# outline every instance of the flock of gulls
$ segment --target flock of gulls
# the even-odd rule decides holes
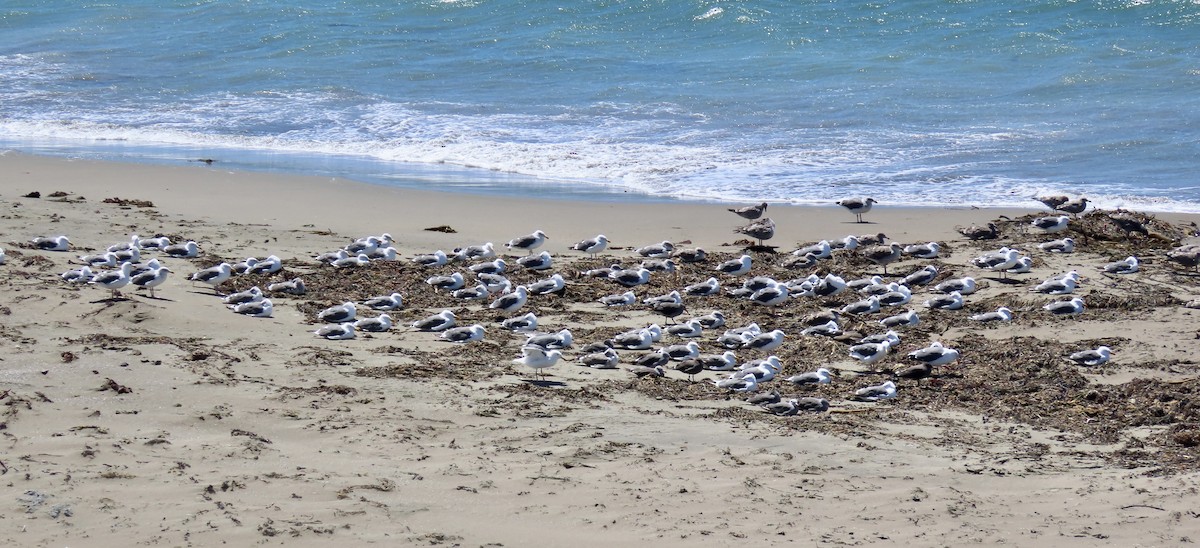
[[[522,333],[525,339],[511,363],[530,369],[537,380],[569,356],[576,365],[597,369],[625,369],[636,377],[665,376],[670,369],[688,377],[715,371],[714,385],[720,389],[748,393],[748,400],[777,415],[829,410],[830,401],[817,397],[783,398],[774,386],[804,388],[844,381],[825,367],[784,375],[785,363],[771,352],[795,337],[830,337],[847,344],[846,357],[867,368],[900,351],[904,356],[885,382],[849,388],[846,399],[869,402],[896,398],[900,381],[921,382],[962,358],[959,351],[936,340],[923,345],[904,344],[901,332],[922,322],[922,316],[961,309],[983,284],[970,275],[941,278],[937,265],[927,264],[903,275],[890,274],[887,267],[903,259],[937,260],[944,244],[888,242],[884,234],[845,237],[816,242],[792,251],[772,272],[813,269],[836,254],[855,254],[879,268],[878,274],[849,280],[833,272],[783,280],[753,273],[754,252],[775,236],[776,224],[766,215],[767,203],[728,210],[750,223],[733,230],[757,242],[738,257],[716,263],[702,248],[677,246],[669,241],[646,244],[610,266],[574,273],[561,268],[550,251],[538,251],[550,238],[541,229],[509,240],[500,251],[492,242],[401,258],[390,234],[364,237],[313,259],[334,269],[355,268],[376,261],[405,260],[428,272],[427,289],[463,306],[474,304],[497,317],[496,325],[459,325],[457,315],[449,308],[399,327],[392,314],[406,306],[401,291],[332,306],[315,313],[315,337],[333,340],[355,339],[360,333],[382,333],[401,328],[430,333],[449,344],[466,345],[485,340],[490,329]],[[96,254],[77,257],[81,267],[60,274],[65,283],[93,285],[118,298],[126,287],[145,288],[151,294],[173,274],[159,259],[196,259],[202,254],[196,241],[173,243],[167,237],[141,238],[135,235]],[[571,278],[607,281],[611,293],[591,296],[596,309],[636,308],[662,317],[664,321],[618,333],[599,341],[575,341],[569,328],[544,331],[535,312],[537,300],[564,293]],[[269,294],[304,295],[307,290],[300,277],[225,295],[219,290],[225,282],[244,274],[272,274],[284,269],[280,258],[273,255],[199,269],[188,274],[189,281],[208,285],[231,312],[252,317],[271,317],[275,310]],[[827,304],[835,296],[846,304],[803,318],[801,330],[764,329],[756,322],[731,327],[720,310],[685,318],[690,309],[717,295],[732,296],[763,309],[763,323],[770,323],[790,301],[813,298]],[[1033,219],[1029,231],[1046,235],[1036,253],[1069,254],[1076,250],[1072,237],[1057,238],[1087,206],[1086,198],[1044,197],[1039,199],[1059,214]],[[1040,311],[1047,316],[1076,316],[1087,310],[1085,300],[1074,293],[1088,280],[1073,269],[1032,284],[1028,291],[1052,298]],[[1005,277],[1031,272],[1033,258],[1018,249],[1000,247],[973,258],[969,264],[984,274]],[[707,280],[677,287],[661,295],[637,294],[651,279],[671,280],[683,268],[709,272]],[[609,239],[600,234],[569,245],[569,252],[609,258]],[[1084,366],[1102,365],[1112,358],[1112,349],[1102,346],[1073,353],[1065,358]],[[36,237],[24,247],[57,252],[72,250],[67,236]],[[1133,256],[1097,267],[1108,276],[1132,275],[1139,271],[1139,260]],[[1007,305],[968,316],[971,322],[1010,322],[1016,313]],[[864,196],[838,201],[861,223],[877,200]],[[1167,258],[1186,266],[1200,266],[1200,245],[1171,250]],[[992,224],[958,229],[964,237],[976,241],[997,237],[997,227]],[[847,320],[878,325],[878,332],[863,336],[846,328]],[[537,273],[536,281],[515,285],[508,277],[514,271]]]

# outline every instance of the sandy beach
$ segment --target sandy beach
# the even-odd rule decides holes
[[[0,513],[0,544],[17,546],[408,545],[432,546],[793,545],[1176,546],[1200,540],[1200,381],[1197,271],[1166,259],[1171,248],[1196,242],[1196,214],[1141,215],[1147,234],[1122,232],[1110,212],[1088,211],[1058,235],[1038,234],[1029,220],[1051,213],[1031,199],[1029,210],[874,208],[860,225],[844,208],[769,206],[778,254],[755,251],[750,276],[721,276],[713,268],[753,244],[733,229],[748,222],[726,210],[738,204],[549,201],[387,188],[340,180],[224,170],[219,162],[160,167],[8,154],[0,155],[0,245],[8,256],[0,271],[0,435],[0,479],[7,488],[7,511]],[[783,280],[835,273],[847,280],[883,273],[857,251],[841,251],[809,268],[784,268],[792,250],[820,240],[881,233],[901,244],[940,242],[938,259],[903,258],[887,266],[887,282],[934,264],[937,281],[913,288],[911,302],[876,313],[845,317],[842,329],[868,335],[885,332],[878,319],[912,309],[922,316],[890,354],[872,365],[850,358],[845,341],[801,334],[803,317],[863,298],[850,290],[827,298],[794,296],[775,311],[730,296],[686,297],[684,319],[722,309],[729,328],[755,323],[787,333],[783,345],[770,351],[737,350],[739,362],[778,355],[783,371],[756,392],[828,399],[829,412],[777,416],[712,383],[729,373],[706,370],[694,382],[668,364],[665,377],[635,377],[626,367],[644,351],[622,350],[618,369],[577,366],[578,347],[666,319],[644,304],[606,309],[596,299],[626,290],[611,281],[580,276],[587,269],[640,263],[635,248],[664,241],[708,251],[707,262],[682,265],[633,290],[643,299],[716,276],[728,290],[755,274]],[[532,297],[519,313],[536,312],[541,333],[571,329],[575,342],[537,383],[532,370],[514,363],[525,337],[500,328],[503,313],[432,290],[425,278],[466,270],[462,262],[427,269],[408,260],[417,254],[491,242],[510,264],[525,253],[505,251],[504,241],[544,229],[554,269],[510,272],[512,282],[524,285],[560,272],[567,281],[562,293]],[[198,258],[167,258],[148,250],[172,271],[154,295],[127,287],[115,300],[105,288],[64,282],[58,275],[133,234],[199,242]],[[392,330],[339,341],[315,337],[318,310],[395,291],[405,296]],[[962,355],[923,381],[899,379],[896,398],[875,402],[852,401],[856,389],[890,380],[892,372],[914,364],[906,355],[937,340]],[[306,282],[305,295],[270,294],[275,307],[269,319],[235,315],[217,295],[297,278]],[[384,232],[394,237],[399,259],[338,270],[313,257]],[[1030,292],[1033,285],[1069,270],[1079,271],[1083,314],[1058,318],[1041,307],[1067,297]],[[215,289],[187,278],[215,264],[271,256],[283,259],[280,273],[237,276]],[[482,324],[484,340],[459,346],[407,326],[444,308],[456,312],[459,325]],[[980,282],[961,310],[927,310],[933,284],[966,275]],[[1033,258],[1031,273],[1006,275],[972,266],[971,259],[1006,245]],[[805,389],[781,379],[821,367],[834,371],[832,383]],[[1079,366],[1065,356],[1102,345],[1112,348],[1111,362]],[[611,239],[609,250],[594,258],[568,247],[600,233]],[[67,253],[31,248],[31,238],[69,235]],[[1003,305],[1013,310],[1012,322],[980,323],[968,318]],[[970,241],[956,228],[997,225],[997,239]],[[1104,264],[1138,256],[1138,273],[1105,274]],[[1073,236],[1074,253],[1043,252],[1037,243]],[[697,339],[704,352],[719,352],[720,327]],[[684,342],[665,334],[660,345]]]

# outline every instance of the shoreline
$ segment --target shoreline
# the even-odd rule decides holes
[[[837,372],[834,382],[810,390],[770,381],[786,397],[819,396],[831,402],[831,412],[775,416],[712,384],[728,373],[702,371],[696,383],[669,367],[663,378],[636,378],[625,369],[640,352],[621,351],[621,367],[607,370],[575,366],[576,348],[535,382],[530,369],[513,363],[525,337],[498,329],[499,312],[431,290],[425,277],[464,270],[458,263],[426,271],[406,260],[415,254],[490,241],[497,245],[537,228],[547,231],[555,270],[509,274],[523,284],[560,272],[569,280],[563,294],[529,299],[544,332],[569,327],[578,346],[665,319],[644,306],[607,310],[595,299],[621,289],[611,282],[580,277],[581,269],[641,261],[630,249],[664,240],[707,249],[715,258],[635,289],[641,298],[715,276],[714,261],[742,254],[741,220],[720,204],[558,201],[390,188],[332,178],[224,170],[217,166],[162,166],[0,154],[0,226],[8,261],[0,267],[1,420],[5,443],[0,473],[15,495],[0,540],[22,546],[167,544],[298,545],[356,544],[497,546],[649,544],[661,546],[826,543],[933,546],[1006,543],[1081,546],[1174,545],[1194,540],[1200,502],[1200,365],[1193,357],[1198,311],[1184,305],[1200,296],[1196,274],[1165,261],[1165,249],[1187,237],[1200,215],[1156,214],[1155,237],[1113,238],[1103,212],[1074,221],[1080,249],[1070,255],[1040,252],[1024,218],[1045,210],[876,207],[861,225],[841,207],[769,206],[780,253],[819,239],[881,232],[901,243],[942,242],[944,255],[933,261],[905,258],[889,266],[888,280],[932,264],[941,277],[976,275],[981,287],[961,311],[931,311],[919,304],[934,295],[927,286],[915,288],[908,307],[921,312],[923,324],[901,331],[902,346],[873,367],[855,362],[841,341],[800,335],[801,318],[859,297],[795,298],[775,313],[729,297],[685,298],[692,315],[723,309],[732,328],[754,320],[789,333],[778,354],[786,376],[826,366]],[[173,272],[153,297],[132,289],[114,301],[102,287],[68,285],[57,277],[81,256],[128,239],[130,234],[197,240],[204,251],[199,259],[163,259]],[[269,319],[231,313],[209,287],[186,278],[211,263],[270,255],[283,259],[282,273],[233,278],[222,292],[302,276],[311,290],[303,296],[272,294],[277,309]],[[393,330],[340,342],[316,338],[316,310],[391,290],[405,295]],[[854,391],[909,363],[905,355],[936,340],[961,349],[963,358],[923,381],[900,380],[897,398],[873,403],[853,401]],[[344,271],[316,263],[312,256],[383,231],[395,236],[401,259]],[[1076,319],[1047,316],[1041,305],[1055,298],[1027,291],[1037,280],[1077,268],[1088,309]],[[849,279],[881,271],[856,253],[842,254],[811,269],[785,270],[780,257],[756,252],[754,273],[788,278],[837,272]],[[406,326],[444,307],[488,330],[482,342],[458,346]],[[1033,273],[1003,277],[971,266],[970,258],[1005,244],[1034,256]],[[954,226],[986,223],[1008,215],[1002,239],[970,243]],[[1078,367],[1063,356],[1101,343],[1115,348],[1110,364]],[[70,234],[71,253],[47,252],[21,245],[35,236]],[[1103,273],[1103,265],[1133,252],[1144,258],[1142,271],[1129,277]],[[600,232],[614,242],[607,253],[593,258],[566,248]],[[1008,324],[974,324],[967,316],[1004,304],[1017,313]],[[846,331],[878,333],[880,314],[845,318]],[[717,349],[714,333],[698,338],[705,352]],[[768,353],[738,350],[739,359],[760,359]],[[455,233],[424,230],[445,224]]]

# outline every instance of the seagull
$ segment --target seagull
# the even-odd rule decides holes
[[[694,341],[689,341],[688,343],[679,345],[673,345],[663,348],[662,352],[666,354],[671,360],[680,361],[696,358],[700,355],[700,348],[698,343]]]
[[[1130,274],[1138,272],[1139,268],[1139,262],[1137,258],[1133,256],[1130,256],[1125,259],[1106,264],[1103,268],[1104,273],[1117,274]]]
[[[957,292],[952,292],[946,295],[936,296],[929,299],[924,302],[925,307],[933,309],[956,310],[963,308],[965,302],[961,294]]]
[[[781,370],[782,366],[780,359],[776,356],[772,355],[767,358],[759,360],[753,360],[741,365],[740,370],[731,374],[729,378],[735,378],[749,374],[754,376],[759,383],[768,382],[774,379]]]
[[[646,259],[641,262],[640,266],[652,272],[663,272],[672,274],[676,272],[677,268],[676,263],[671,259]]]
[[[1006,322],[1011,321],[1013,315],[1011,309],[1001,306],[996,311],[977,314],[970,316],[970,319],[982,322],[991,322],[995,321]]]
[[[871,296],[866,299],[850,303],[842,307],[839,311],[843,314],[859,315],[877,312],[880,310],[880,303],[879,298],[875,296]]]
[[[823,398],[811,397],[804,397],[800,398],[792,398],[782,402],[773,403],[763,407],[768,411],[776,415],[787,416],[794,415],[800,412],[826,412],[830,407],[829,401]]]
[[[663,351],[656,351],[644,354],[635,358],[632,364],[635,367],[655,368],[664,366],[670,361],[670,357]]]
[[[432,286],[437,290],[455,290],[460,289],[465,286],[465,281],[463,275],[457,271],[447,276],[434,276],[427,279],[426,283]]]
[[[1072,253],[1075,248],[1074,240],[1069,237],[1042,243],[1037,246],[1040,250],[1056,253]]]
[[[989,223],[984,227],[974,225],[967,227],[961,227],[957,228],[958,232],[970,240],[975,240],[994,239],[999,237],[999,228],[993,223]]]
[[[457,327],[444,330],[441,334],[442,339],[452,343],[465,344],[476,341],[482,340],[485,333],[484,326],[477,324],[469,326]]]
[[[527,366],[535,370],[535,378],[544,378],[543,370],[555,365],[562,356],[562,353],[558,350],[547,350],[541,347],[535,346],[525,346],[521,348],[522,357],[512,360],[514,364]]]
[[[693,284],[686,286],[682,291],[689,296],[711,296],[719,294],[721,287],[719,281],[714,277],[709,277],[706,281]]]
[[[1108,362],[1111,357],[1111,349],[1106,346],[1101,346],[1095,349],[1076,352],[1069,355],[1068,359],[1079,365],[1092,366],[1097,366]]]
[[[1036,219],[1031,222],[1031,226],[1038,229],[1047,234],[1058,233],[1067,230],[1070,217],[1066,215],[1055,216],[1041,217]]]
[[[702,354],[692,359],[701,365],[704,369],[716,371],[733,371],[737,366],[737,359],[735,353],[731,351],[726,351],[721,354]]]
[[[855,215],[858,223],[864,223],[862,215],[869,212],[872,208],[873,204],[878,203],[874,198],[864,197],[855,197],[839,200],[836,204],[846,208],[849,212]]]
[[[262,298],[260,299],[234,304],[228,306],[233,312],[244,315],[255,317],[271,317],[273,313],[273,303],[268,299]]]
[[[550,253],[543,250],[540,254],[523,257],[517,260],[518,265],[527,269],[537,271],[546,270],[553,267],[553,261]]]
[[[868,288],[887,285],[884,281],[881,276],[876,275],[853,280],[847,282],[847,288],[859,292],[868,292]]]
[[[899,379],[915,380],[919,384],[920,380],[930,377],[932,373],[933,366],[927,363],[922,363],[904,368],[893,372],[894,376]]]
[[[784,341],[785,335],[782,330],[777,329],[772,331],[756,335],[746,341],[744,347],[748,349],[767,351],[773,350],[781,345]]]
[[[388,247],[380,248],[366,254],[369,260],[375,260],[394,261],[398,259],[399,252],[395,247],[389,246]]]
[[[35,248],[47,251],[68,251],[70,247],[70,242],[67,236],[39,237],[33,238],[30,242]]]
[[[118,262],[116,253],[111,252],[105,252],[104,254],[84,255],[78,257],[79,261],[86,265],[93,267],[115,267]]]
[[[832,257],[832,245],[826,240],[822,240],[818,242],[792,251],[792,255],[799,257],[804,257],[811,255],[816,259],[826,259]]]
[[[929,259],[937,258],[939,256],[940,246],[937,242],[930,242],[925,244],[917,244],[905,246],[903,250],[904,253],[918,258]]]
[[[265,259],[250,267],[247,272],[249,274],[272,274],[277,272],[283,268],[283,266],[280,258],[274,255],[270,255]]]
[[[490,241],[481,245],[473,245],[462,248],[454,249],[455,260],[463,261],[470,260],[491,259],[497,257],[493,245]]]
[[[339,323],[352,321],[356,318],[357,308],[354,302],[348,301],[342,304],[329,307],[319,312],[317,315],[318,320],[330,323]]]
[[[501,324],[502,328],[513,331],[524,332],[532,332],[536,330],[538,323],[538,319],[532,311],[521,316],[505,319]]]
[[[137,239],[137,246],[143,249],[156,249],[160,250],[172,244],[170,240],[166,235],[152,238]],[[137,236],[131,236],[131,240]]]
[[[573,343],[573,337],[570,329],[563,329],[555,333],[535,335],[529,335],[525,344],[527,346],[531,345],[549,349],[563,349],[571,347]]]
[[[863,251],[863,255],[866,259],[883,267],[883,274],[887,276],[887,265],[901,258],[903,249],[899,243],[894,242],[888,246],[873,246]]]
[[[1084,303],[1081,297],[1075,297],[1069,300],[1053,302],[1043,306],[1044,309],[1055,315],[1076,315],[1084,312]]]
[[[673,243],[669,241],[662,241],[661,243],[645,246],[637,249],[636,253],[642,257],[659,258],[666,258],[670,257],[675,247]]]
[[[154,298],[154,288],[166,281],[168,275],[171,271],[166,267],[160,267],[134,276],[130,278],[130,283],[137,286],[146,288],[150,290],[150,298]]]
[[[705,369],[704,365],[697,358],[691,358],[682,361],[674,367],[676,370],[688,375],[690,381],[694,381],[694,376],[704,371]]]
[[[903,285],[898,285],[896,290],[888,292],[878,296],[880,305],[889,307],[903,305],[911,301],[912,293],[908,287]]]
[[[798,374],[784,379],[798,386],[813,386],[823,384],[829,384],[832,380],[832,374],[827,368],[820,368],[815,371]]]
[[[665,372],[662,366],[650,367],[635,365],[628,368],[628,371],[638,378],[648,377],[665,377]]]
[[[927,265],[924,268],[917,270],[903,278],[900,283],[906,286],[910,286],[925,285],[933,281],[938,276],[938,269],[932,265]]]
[[[789,291],[786,285],[778,283],[771,286],[761,289],[752,294],[749,299],[753,303],[765,306],[778,306],[786,302],[789,297]]]
[[[531,295],[543,295],[561,292],[565,287],[565,281],[561,274],[555,273],[549,278],[537,281],[528,286],[528,290]]]
[[[856,390],[853,399],[857,401],[872,402],[876,402],[882,400],[895,398],[897,394],[895,382],[891,381],[887,381],[879,385],[869,386]]]
[[[471,265],[467,268],[477,275],[482,274],[495,274],[497,275],[505,273],[508,264],[501,258],[496,258],[496,259]]]
[[[870,335],[862,338],[858,340],[858,344],[871,343],[888,342],[893,349],[900,344],[901,340],[898,334],[893,330],[888,330],[887,332]]]
[[[464,300],[482,300],[487,299],[490,295],[487,285],[481,282],[474,287],[468,288],[465,287],[454,291],[451,294],[452,297]]]
[[[632,291],[628,291],[622,294],[617,294],[601,297],[598,301],[606,306],[611,307],[630,305],[636,302],[636,296]]]
[[[338,249],[337,251],[322,253],[314,257],[316,261],[324,263],[331,263],[334,261],[341,259],[349,258],[350,254],[344,249]]]
[[[451,328],[456,325],[456,318],[454,313],[449,310],[444,310],[438,313],[413,322],[411,326],[421,331],[440,332]]]
[[[213,266],[195,273],[190,278],[192,282],[200,282],[212,285],[212,291],[218,295],[217,286],[227,281],[231,277],[233,277],[233,267],[226,263],[222,263],[219,265]]]
[[[316,336],[330,340],[346,340],[355,338],[355,327],[354,323],[342,323],[338,324],[331,324],[323,326],[313,332]]]
[[[365,254],[358,254],[360,255],[335,260],[328,263],[335,268],[344,268],[364,266],[370,263],[370,257]],[[251,266],[250,271],[254,271],[258,264]]]
[[[510,292],[513,287],[512,283],[505,277],[499,274],[491,274],[481,273],[477,275],[477,279],[485,285],[491,294],[502,294]]]
[[[528,289],[524,286],[517,286],[513,292],[502,295],[490,303],[489,308],[497,310],[506,314],[510,314],[517,311],[526,304],[528,296]]]
[[[653,346],[654,342],[652,334],[647,329],[642,329],[634,331],[622,333],[615,335],[612,340],[614,346],[632,350],[643,350],[648,349]]]
[[[1028,273],[1032,270],[1033,262],[1031,258],[1027,256],[1021,256],[1018,260],[1016,265],[1005,270],[1005,273],[1014,274]]]
[[[943,346],[941,342],[933,342],[928,346],[909,353],[908,357],[925,364],[932,366],[936,366],[948,364],[958,359],[959,353],[957,350]]]
[[[403,306],[403,296],[398,292],[394,292],[389,295],[371,297],[363,302],[364,306],[371,309],[385,311],[397,310]]]
[[[751,268],[752,260],[749,255],[743,255],[739,258],[726,261],[718,265],[715,269],[718,272],[733,276],[740,276],[749,272]]]
[[[974,293],[978,288],[977,284],[974,278],[968,277],[957,278],[945,280],[934,287],[934,290],[943,293],[949,293],[957,291],[961,295],[965,296]]]
[[[903,327],[912,327],[918,325],[920,321],[919,317],[916,311],[911,311],[911,310],[905,313],[892,316],[880,320],[880,324],[888,328]]]
[[[115,252],[121,250],[128,250],[142,247],[141,246],[141,241],[138,235],[132,234],[129,241],[115,244],[107,248],[107,252]]]
[[[247,273],[252,266],[258,263],[258,259],[254,257],[247,257],[244,261],[234,264],[232,268],[234,273],[240,275]]]
[[[1088,199],[1083,197],[1079,197],[1053,207],[1054,209],[1075,215],[1079,214],[1086,210],[1088,202]]]
[[[751,405],[764,406],[781,402],[782,398],[778,391],[773,390],[768,392],[750,395],[744,400]]]
[[[700,322],[701,326],[705,329],[716,329],[725,325],[725,317],[723,313],[719,311],[715,311],[707,315],[698,317],[695,319]]]
[[[768,206],[766,202],[761,203],[761,204],[736,208],[729,208],[728,211],[732,212],[743,218],[750,220],[758,219],[764,213]]]
[[[539,229],[530,234],[510,240],[505,246],[510,249],[524,250],[530,252],[534,249],[541,246],[548,237],[545,232]]]
[[[652,309],[659,314],[663,315],[668,320],[672,320],[685,312],[686,312],[686,305],[681,302],[666,301],[664,302],[656,302],[652,304]]]
[[[168,256],[176,258],[193,258],[199,256],[199,249],[198,244],[194,241],[190,240],[181,244],[174,244],[161,248],[161,251]]]
[[[619,356],[615,350],[609,348],[604,351],[592,353],[581,356],[578,360],[582,365],[597,369],[615,369],[619,361]]]
[[[364,318],[356,320],[352,325],[357,329],[366,332],[385,332],[390,330],[393,325],[393,320],[390,315],[385,313],[376,318]]]
[[[430,254],[424,254],[413,257],[412,261],[417,264],[424,267],[430,267],[441,266],[447,264],[448,258],[443,250],[437,250]]]
[[[85,265],[78,269],[74,269],[64,272],[59,276],[65,281],[71,283],[85,283],[90,281],[95,275],[89,266]]]
[[[1073,293],[1081,279],[1077,271],[1073,270],[1062,276],[1046,280],[1031,289],[1030,291],[1047,294],[1056,295],[1068,294]]]
[[[842,250],[851,251],[857,249],[861,243],[856,235],[847,235],[841,239],[828,242],[832,250]]]
[[[1011,249],[1005,249],[1000,252],[982,255],[972,260],[972,264],[983,269],[1002,272],[1017,266],[1020,260],[1020,254],[1017,250]]]
[[[634,287],[648,283],[650,279],[650,271],[644,268],[639,268],[635,269],[625,269],[613,272],[608,275],[610,279],[626,287]]]
[[[698,248],[690,248],[681,250],[674,255],[683,263],[696,263],[705,261],[707,258],[707,254],[704,249],[696,247]]]
[[[842,331],[836,320],[830,320],[823,324],[813,325],[802,330],[801,334],[806,336],[810,335],[821,336],[830,336],[830,337],[839,335]]]
[[[119,263],[136,263],[140,262],[140,250],[137,248],[129,248],[131,249],[120,250],[112,252],[115,256],[116,261]]]
[[[718,387],[740,392],[751,392],[757,390],[758,381],[753,374],[746,374],[745,376],[736,378],[731,378],[716,380],[713,383]]]
[[[872,364],[877,362],[887,355],[891,347],[891,343],[887,340],[876,343],[862,343],[851,346],[849,350],[849,355],[865,364]]]
[[[609,241],[605,235],[601,234],[591,238],[582,240],[573,245],[571,249],[591,254],[597,254],[602,252],[607,248]]]
[[[268,291],[284,293],[294,295],[304,295],[307,291],[304,283],[301,278],[294,278],[291,280],[270,284],[268,286]]]
[[[1053,210],[1058,210],[1058,208],[1069,201],[1070,201],[1070,197],[1063,195],[1048,195],[1044,196],[1035,197],[1035,199]]]
[[[381,238],[374,236],[367,237],[358,239],[342,248],[351,255],[364,254],[369,254],[377,250],[384,243]]]
[[[93,284],[99,285],[111,291],[112,298],[117,298],[120,294],[119,289],[127,285],[130,281],[130,272],[133,266],[131,263],[123,263],[120,268],[121,269],[102,272],[95,275],[89,282]]]
[[[667,328],[667,333],[683,338],[694,338],[702,336],[704,329],[699,320],[695,319],[691,319],[684,323]]]
[[[223,298],[222,302],[227,305],[234,305],[263,300],[264,298],[263,293],[256,285],[246,290],[228,295]]]
[[[847,289],[848,285],[844,279],[830,272],[813,287],[812,292],[813,296],[820,297],[831,297],[837,295]]]
[[[764,241],[772,238],[775,234],[776,226],[773,220],[768,217],[763,219],[739,228],[735,229],[734,232],[744,234],[758,240],[758,245],[762,247]]]

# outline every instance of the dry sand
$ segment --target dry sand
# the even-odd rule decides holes
[[[546,329],[570,327],[580,344],[661,319],[644,309],[606,310],[593,300],[618,288],[569,274],[613,261],[635,262],[629,248],[665,240],[693,242],[716,256],[673,277],[659,274],[639,295],[659,294],[709,276],[713,261],[741,253],[732,229],[742,221],[717,204],[544,202],[381,188],[346,181],[223,171],[219,165],[146,166],[0,155],[0,229],[8,260],[0,269],[0,413],[0,480],[6,487],[0,544],[17,546],[354,545],[553,546],[786,544],[1175,546],[1200,539],[1198,312],[1183,305],[1200,296],[1196,273],[1164,260],[1165,251],[1187,241],[1195,216],[1158,215],[1150,237],[1118,237],[1106,213],[1091,213],[1071,229],[1081,248],[1071,256],[1040,253],[1023,217],[1041,211],[876,208],[860,226],[841,208],[770,207],[780,252],[822,238],[881,232],[900,242],[942,241],[941,278],[972,274],[987,285],[960,311],[937,313],[919,307],[930,291],[918,288],[911,304],[927,321],[904,333],[900,350],[873,368],[902,367],[905,353],[938,339],[964,353],[933,382],[902,381],[897,399],[873,404],[847,401],[854,389],[888,378],[848,359],[843,343],[798,335],[800,316],[853,298],[795,299],[778,316],[727,297],[687,300],[695,315],[722,308],[735,326],[752,319],[790,333],[781,349],[785,376],[827,365],[840,375],[813,393],[833,402],[833,412],[778,418],[743,402],[743,398],[669,370],[666,378],[635,379],[627,370],[590,370],[562,360],[543,383],[529,383],[531,372],[513,365],[521,337],[499,331],[496,314],[433,292],[421,282],[430,273],[405,260],[336,272],[310,258],[371,233],[395,235],[402,255],[507,239],[541,228],[569,285],[564,295],[530,299]],[[165,260],[175,273],[152,300],[141,290],[111,301],[103,288],[70,286],[57,278],[76,257],[127,239],[131,233],[200,240],[204,253],[198,260]],[[485,342],[459,347],[407,328],[342,342],[315,338],[314,310],[358,298],[402,290],[409,304],[395,315],[402,326],[446,306],[487,327]],[[236,278],[223,291],[302,275],[311,293],[278,298],[272,319],[231,314],[207,287],[188,283],[188,274],[217,262],[270,254],[286,260],[283,274]],[[1028,286],[1071,268],[1081,270],[1087,311],[1078,318],[1048,318]],[[1036,257],[1035,270],[1010,284],[968,265],[970,258],[1006,243],[1019,245]],[[1115,348],[1113,362],[1093,369],[1070,364],[1062,356],[1099,343]],[[565,251],[572,242],[603,232],[619,247],[602,259]],[[848,253],[817,268],[851,278],[880,269]],[[999,220],[1003,239],[968,243],[953,227]],[[1007,303],[1018,317],[1002,327],[972,325],[966,316]],[[60,254],[21,247],[31,237],[69,234],[73,250]],[[1099,273],[1099,265],[1132,254],[1142,257],[1142,273],[1122,277]],[[754,272],[787,279],[811,273],[778,268],[784,257],[758,253]],[[848,325],[867,334],[879,331],[875,316]],[[931,261],[904,260],[889,271],[906,273]],[[448,224],[455,234],[422,230]],[[710,333],[702,341],[705,351],[716,350]],[[785,395],[802,392],[772,381]],[[517,272],[518,282],[545,276]]]

